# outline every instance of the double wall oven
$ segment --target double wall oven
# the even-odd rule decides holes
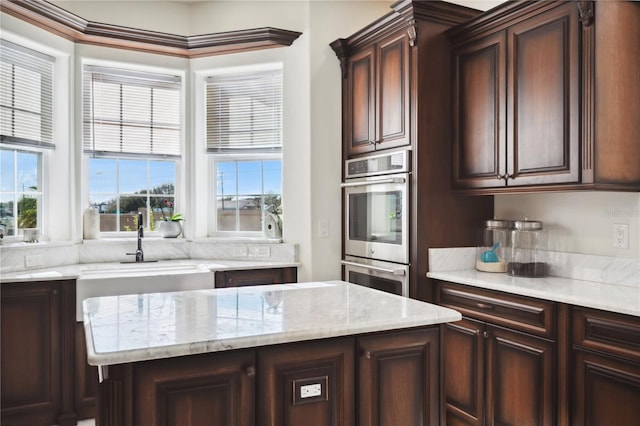
[[[343,262],[344,268],[344,278],[347,281],[408,297],[409,287],[409,200],[410,176],[410,150],[403,149],[347,160],[345,164],[345,180],[342,184],[344,195],[344,246],[345,254]]]

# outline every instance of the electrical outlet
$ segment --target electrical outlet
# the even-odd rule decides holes
[[[305,385],[300,387],[300,397],[301,399],[320,396],[322,393],[322,388],[320,383],[315,383],[317,384],[313,384]]]
[[[613,224],[613,248],[629,249],[628,232],[628,224]]]
[[[34,268],[39,267],[44,265],[44,259],[43,255],[39,254],[35,254],[33,255],[26,255],[25,258],[25,267],[28,268]]]
[[[319,223],[319,237],[322,238],[328,238],[329,236],[329,221],[327,220],[320,220]]]

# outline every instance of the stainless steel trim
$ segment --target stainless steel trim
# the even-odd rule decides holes
[[[404,268],[392,269],[378,267],[365,264],[361,263],[346,261],[342,260],[340,264],[347,266],[351,266],[369,269],[374,270],[380,272],[391,274],[395,276],[405,276],[406,274]]]
[[[368,180],[364,181],[352,182],[341,183],[341,188],[349,187],[353,187],[366,186],[380,184],[386,184],[405,183],[407,179],[403,178],[389,178],[385,179]]]

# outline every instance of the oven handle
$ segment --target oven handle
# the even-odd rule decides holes
[[[353,262],[346,261],[342,260],[341,265],[359,267],[369,269],[398,276],[405,276],[405,270],[401,268],[395,269],[391,269],[374,266]]]
[[[355,187],[372,185],[383,184],[405,183],[407,179],[403,178],[386,178],[388,179],[373,180],[365,181],[351,182],[341,183],[341,188],[350,187]]]

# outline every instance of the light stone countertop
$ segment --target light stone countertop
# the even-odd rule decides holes
[[[481,272],[474,269],[465,269],[436,272],[428,272],[427,277],[435,279],[519,295],[533,297],[541,299],[636,316],[640,316],[640,286],[621,285],[550,276],[542,278],[534,278],[514,277],[504,273],[493,273]]]
[[[300,266],[299,262],[246,260],[216,260],[194,259],[183,259],[179,260],[160,260],[156,262],[138,263],[103,262],[68,265],[11,272],[1,272],[0,277],[0,283],[30,282],[75,279],[81,278],[83,273],[99,271],[125,271],[132,268],[148,268],[151,272],[155,267],[188,266],[195,266],[199,268],[214,271],[242,270],[271,268],[294,267]]]
[[[341,281],[288,284],[101,297],[85,299],[83,303],[88,362],[92,365],[106,366],[115,364],[269,345],[431,325],[460,320],[461,316],[457,311]]]

